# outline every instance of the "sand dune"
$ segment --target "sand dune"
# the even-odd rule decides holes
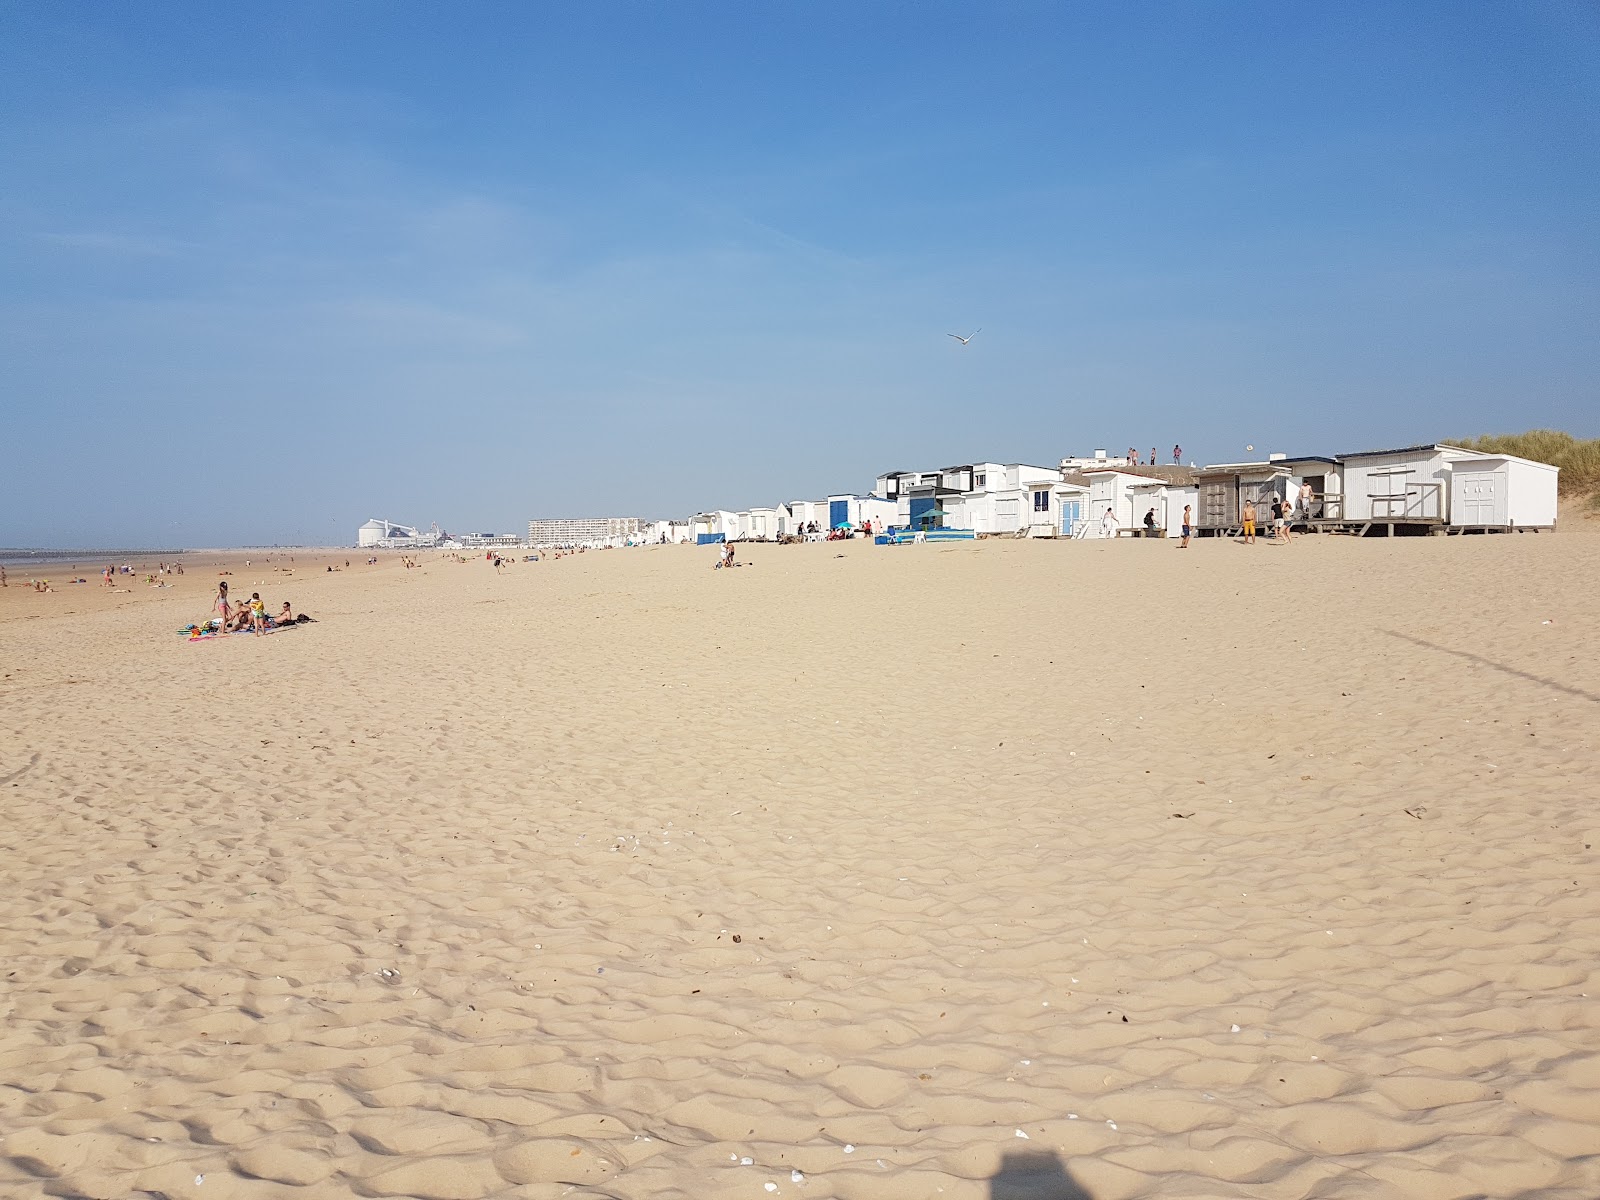
[[[1600,765],[1600,537],[1565,535],[1464,539],[1304,539],[1289,547],[1123,543],[748,547],[744,569],[711,572],[711,551],[677,548],[596,553],[494,572],[482,562],[282,574],[233,562],[235,585],[291,598],[320,622],[287,634],[187,645],[172,630],[205,612],[214,573],[194,568],[169,591],[0,591],[0,951],[0,1193],[21,1197],[764,1197],[1529,1197],[1600,1196],[1600,826],[1593,780]]]

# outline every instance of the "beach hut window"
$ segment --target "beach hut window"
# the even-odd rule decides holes
[[[1048,512],[1049,506],[1049,492],[1044,490],[1033,492],[1033,507],[1035,512]]]
[[[982,488],[986,486],[986,473],[977,473],[974,477],[974,488]]]

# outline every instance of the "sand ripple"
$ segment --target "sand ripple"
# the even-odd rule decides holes
[[[0,949],[0,1191],[9,1196],[303,1197],[1018,1197],[1036,1183],[1049,1195],[1279,1198],[1504,1196],[1588,1200],[1600,1194],[1600,923],[1595,881],[1600,539],[1531,537],[1371,544],[1324,538],[1281,549],[997,544],[955,548],[752,548],[750,569],[718,574],[692,549],[600,554],[493,575],[478,564],[314,578],[296,596],[325,621],[283,637],[190,647],[171,636],[181,596],[60,619],[2,623]],[[1275,614],[1257,595],[1296,597]]]

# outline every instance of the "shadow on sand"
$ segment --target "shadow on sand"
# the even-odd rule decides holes
[[[999,1170],[990,1180],[989,1200],[1093,1200],[1091,1194],[1073,1179],[1056,1152],[1039,1150],[1003,1154]]]
[[[1595,703],[1600,703],[1600,697],[1582,689],[1533,674],[1495,661],[1473,653],[1440,645],[1406,634],[1391,630],[1382,630],[1388,635],[1411,644],[1443,653],[1519,678],[1539,684],[1556,691]]]

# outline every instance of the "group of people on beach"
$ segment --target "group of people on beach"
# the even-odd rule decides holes
[[[278,628],[297,623],[290,602],[284,601],[277,615],[269,616],[259,592],[253,592],[249,600],[236,604],[231,600],[227,580],[220,580],[213,604],[214,617],[206,623],[216,627],[219,633],[241,632],[249,628],[257,637]],[[207,626],[195,626],[191,636],[201,636],[201,631]]]
[[[1270,541],[1281,546],[1294,540],[1292,526],[1295,521],[1311,521],[1315,493],[1309,483],[1302,483],[1297,497],[1272,494],[1270,508],[1272,525]],[[1243,544],[1255,544],[1260,516],[1255,500],[1247,497],[1240,510]],[[1192,506],[1187,504],[1183,508],[1180,548],[1187,548],[1196,530]],[[1101,518],[1101,535],[1108,538],[1118,536],[1119,526],[1113,507],[1107,506]],[[1156,537],[1164,535],[1152,506],[1143,517],[1143,537]]]
[[[1314,491],[1309,483],[1302,483],[1297,500],[1288,496],[1273,494],[1270,509],[1272,521],[1272,534],[1269,540],[1276,544],[1285,545],[1294,540],[1292,525],[1296,520],[1307,521],[1311,519]],[[1246,500],[1241,512],[1244,544],[1255,544],[1259,513],[1253,500]]]

